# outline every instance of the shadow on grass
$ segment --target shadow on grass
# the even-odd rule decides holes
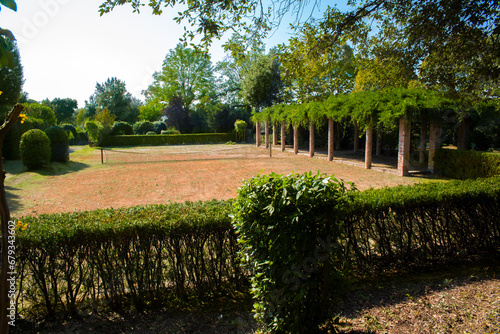
[[[4,186],[8,205],[11,212],[15,212],[19,210],[22,210],[23,207],[22,202],[19,196],[15,194],[14,195],[15,188],[8,186]]]
[[[20,160],[16,160],[12,161],[8,161],[4,162],[4,168],[8,174],[19,175],[23,173],[28,172],[35,173],[44,176],[57,176],[80,171],[90,167],[90,165],[85,163],[80,162],[72,161],[71,160],[66,163],[56,162],[51,162],[50,165],[34,170],[29,170],[22,164]]]

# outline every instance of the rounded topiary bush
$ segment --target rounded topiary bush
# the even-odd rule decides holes
[[[37,129],[33,129],[26,132],[21,136],[20,147],[20,155],[23,165],[30,169],[36,169],[42,167],[50,162],[51,154],[51,149],[50,140],[48,136],[41,130]]]
[[[161,134],[161,131],[167,130],[167,127],[165,123],[160,121],[157,121],[153,123],[154,127],[154,130],[156,134]]]
[[[140,121],[142,122],[138,122],[133,125],[134,134],[138,135],[145,134],[150,131],[154,132],[154,126],[152,122],[148,121]]]
[[[62,127],[56,126],[52,126],[45,130],[46,135],[49,137],[51,146],[51,153],[52,151],[51,160],[54,161],[61,162],[65,162],[69,161],[69,148],[68,135],[66,131]]]
[[[68,141],[70,145],[77,145],[78,143],[78,134],[75,127],[74,126],[70,124],[69,124],[66,123],[58,125],[61,127],[65,130],[68,135]]]
[[[125,122],[119,121],[114,123],[112,128],[111,131],[111,135],[133,135],[134,133],[133,126]]]

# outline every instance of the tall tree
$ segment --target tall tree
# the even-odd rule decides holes
[[[22,88],[24,82],[23,75],[23,68],[21,64],[20,56],[18,48],[14,40],[0,36],[0,43],[5,46],[6,52],[9,52],[12,57],[12,66],[0,66],[0,90],[2,93],[0,96],[0,106],[12,106],[20,99]]]
[[[45,100],[41,102],[48,106],[53,108],[58,123],[72,123],[74,114],[77,109],[77,100],[68,98],[55,98],[51,101]]]
[[[108,109],[118,120],[132,123],[138,121],[139,111],[139,104],[138,100],[133,98],[131,94],[127,91],[125,82],[114,77],[106,79],[108,80],[102,84],[96,83],[95,93],[91,97],[90,95],[89,101],[85,101],[87,112],[87,116],[94,116],[97,110]]]
[[[242,89],[242,96],[245,102],[258,109],[265,107],[271,106],[273,103],[280,102],[282,97],[282,84],[279,67],[279,64],[276,56],[271,53],[270,54],[257,57],[244,72],[244,77]]]
[[[202,101],[215,91],[213,69],[211,61],[208,55],[198,50],[185,47],[181,44],[179,44],[167,54],[163,62],[162,69],[160,72],[155,72],[153,76],[154,82],[143,93],[146,97],[147,102],[161,106],[180,96],[182,99],[184,108],[189,109],[193,103]]]
[[[168,127],[173,127],[178,130],[182,133],[190,132],[191,128],[190,123],[190,119],[188,111],[184,106],[185,105],[183,101],[181,96],[174,96],[170,101],[168,106],[164,110],[164,116],[166,116],[166,123]]]

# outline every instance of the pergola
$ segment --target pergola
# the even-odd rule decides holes
[[[366,142],[365,147],[365,168],[370,169],[372,165],[372,153],[374,131],[377,135],[376,154],[380,154],[381,148],[381,139],[384,129],[393,129],[399,126],[399,133],[397,175],[406,176],[409,171],[411,128],[412,122],[421,121],[420,153],[422,162],[425,157],[427,142],[427,130],[429,124],[429,136],[428,167],[429,171],[434,172],[434,158],[435,152],[440,146],[442,118],[441,114],[446,100],[434,92],[424,89],[411,89],[393,88],[375,92],[369,91],[353,93],[346,95],[332,96],[325,101],[286,105],[282,104],[273,106],[253,115],[252,119],[256,126],[256,145],[260,146],[261,123],[264,123],[266,149],[270,146],[269,129],[271,124],[273,131],[273,145],[277,145],[277,126],[281,126],[281,151],[285,150],[285,136],[286,126],[293,126],[293,153],[298,154],[298,127],[309,127],[309,156],[314,157],[314,128],[328,123],[328,161],[332,161],[334,157],[335,138],[334,131],[336,122],[352,122],[355,130],[354,151],[358,151],[359,143],[359,133],[365,133]]]

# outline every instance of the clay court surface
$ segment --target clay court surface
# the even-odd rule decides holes
[[[51,167],[36,172],[26,171],[19,161],[8,161],[3,164],[8,174],[5,182],[8,200],[13,217],[51,213],[124,207],[139,205],[168,203],[170,201],[190,201],[234,198],[243,181],[261,173],[271,173],[287,174],[293,171],[300,173],[309,171],[325,173],[355,184],[359,190],[382,187],[411,184],[425,180],[418,177],[400,177],[390,172],[391,168],[390,162],[374,163],[375,170],[364,169],[361,161],[340,152],[333,162],[329,162],[320,153],[314,158],[307,157],[306,152],[296,155],[291,152],[283,152],[274,148],[271,159],[268,150],[250,145],[187,145],[183,146],[146,147],[142,148],[118,148],[104,152],[102,165],[100,150],[81,147],[72,147],[69,164],[53,163]]]

